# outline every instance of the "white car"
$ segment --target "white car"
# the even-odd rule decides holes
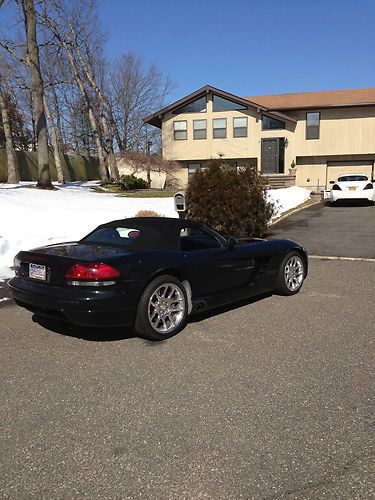
[[[333,184],[330,193],[330,201],[332,204],[342,200],[366,200],[374,205],[374,180],[370,180],[365,174],[346,174],[341,176],[335,181],[330,181],[330,184]]]

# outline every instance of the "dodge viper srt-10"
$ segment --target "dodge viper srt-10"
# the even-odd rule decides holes
[[[139,217],[114,221],[101,225],[80,241],[56,244],[18,253],[15,259],[15,277],[8,282],[15,302],[39,316],[67,321],[77,325],[99,327],[131,325],[139,336],[153,340],[167,339],[183,329],[190,315],[251,297],[274,292],[284,295],[292,295],[299,292],[307,274],[308,260],[306,250],[297,243],[287,240],[274,240],[225,238],[205,225],[194,221],[169,218],[143,218]]]

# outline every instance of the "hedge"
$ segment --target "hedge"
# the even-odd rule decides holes
[[[99,162],[96,158],[81,156],[83,155],[69,155],[62,155],[62,165],[65,181],[76,181],[95,180],[100,178],[98,171]],[[26,181],[38,181],[37,152],[16,151],[16,154],[21,180]],[[7,158],[5,149],[0,149],[0,182],[7,182]],[[49,155],[50,168],[52,180],[57,180],[57,175],[53,155]]]

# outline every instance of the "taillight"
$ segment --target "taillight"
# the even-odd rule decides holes
[[[332,190],[341,190],[340,186],[336,184],[334,184],[332,188]]]
[[[65,276],[69,285],[94,286],[100,286],[111,285],[115,283],[113,280],[117,279],[120,275],[118,270],[104,263],[78,263],[69,268]]]
[[[373,189],[373,184],[369,183],[364,187],[365,191],[367,189]]]

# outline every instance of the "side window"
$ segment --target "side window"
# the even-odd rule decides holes
[[[227,134],[227,122],[226,118],[220,118],[218,119],[213,119],[213,138],[226,138]]]
[[[175,121],[173,122],[174,130],[174,140],[187,140],[187,122],[186,120],[183,120],[179,121]]]
[[[320,133],[320,112],[310,112],[306,113],[306,139],[319,139]]]
[[[185,228],[181,230],[180,237],[180,246],[181,250],[186,251],[193,251],[209,249],[215,248],[219,248],[222,246],[217,239],[202,229],[198,228]]]
[[[247,137],[247,117],[234,117],[233,120],[233,137]]]

